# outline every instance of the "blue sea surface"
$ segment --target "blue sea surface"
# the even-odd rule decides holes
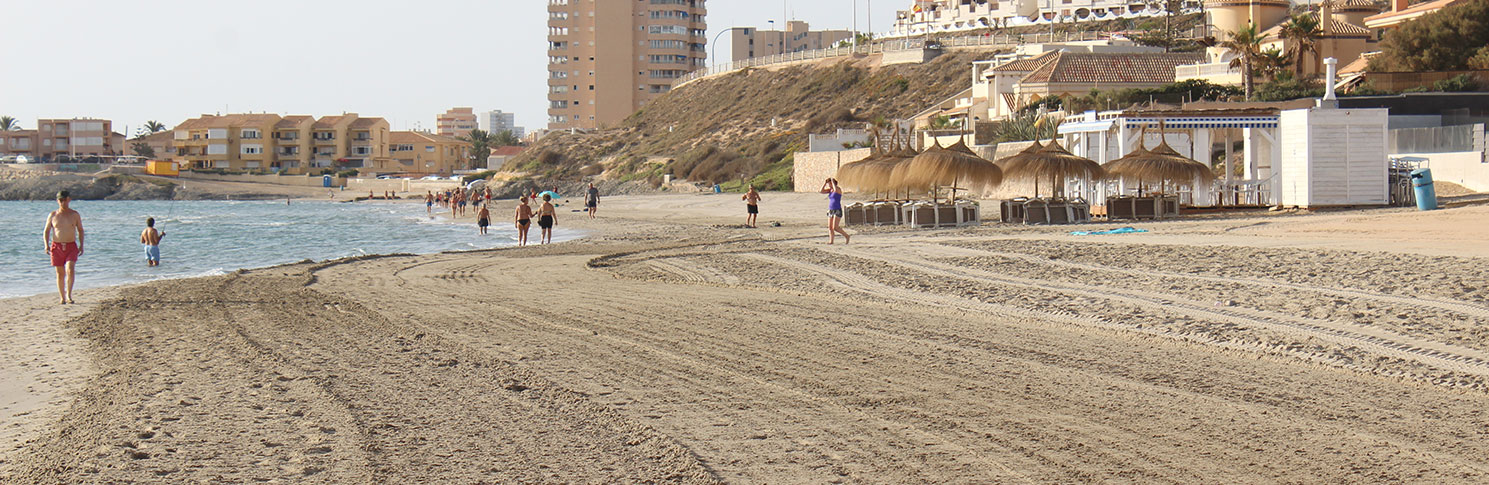
[[[454,223],[446,217],[428,217],[423,202],[349,203],[281,200],[277,201],[74,201],[71,207],[81,213],[86,234],[85,253],[79,258],[76,290],[161,279],[223,274],[244,268],[259,268],[311,259],[320,260],[371,254],[409,253],[424,254],[455,250],[483,249],[515,245],[517,234],[510,224],[494,224],[486,236],[479,235],[473,222]],[[0,201],[0,256],[6,264],[0,265],[0,298],[55,292],[55,273],[44,250],[42,235],[48,213],[58,207],[54,201]],[[156,227],[167,234],[161,243],[162,265],[148,268],[138,238],[148,216],[156,218]],[[579,232],[555,229],[554,241],[577,238]],[[539,239],[536,227],[530,234],[531,241]]]

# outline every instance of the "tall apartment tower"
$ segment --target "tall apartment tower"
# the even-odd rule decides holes
[[[497,134],[503,131],[510,131],[515,137],[519,139],[526,135],[525,128],[515,125],[515,114],[504,112],[500,110],[494,110],[481,113],[479,121],[480,129],[492,134]]]
[[[673,81],[705,65],[707,54],[706,0],[549,0],[548,41],[549,67],[549,129],[592,128],[616,124],[656,97],[670,90]]]

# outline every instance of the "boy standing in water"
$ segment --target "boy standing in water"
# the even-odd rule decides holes
[[[154,227],[155,220],[151,217],[146,220],[147,227],[141,232],[140,241],[143,245],[147,261],[147,266],[158,266],[160,261],[160,254],[159,243],[166,233],[156,230]]]
[[[61,304],[73,303],[72,293],[75,277],[75,265],[78,258],[83,252],[84,232],[79,213],[70,208],[70,193],[64,189],[57,194],[59,209],[49,214],[44,231],[44,242],[46,251],[56,272],[57,282]]]

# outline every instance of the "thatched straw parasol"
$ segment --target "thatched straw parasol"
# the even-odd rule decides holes
[[[871,190],[870,186],[874,185],[873,180],[869,175],[869,167],[884,159],[884,153],[876,152],[863,159],[845,164],[839,167],[835,176],[842,185],[854,190],[866,192]]]
[[[916,188],[935,188],[943,186],[951,186],[953,200],[957,189],[964,188],[982,188],[994,186],[1002,182],[1002,170],[994,164],[974,154],[963,144],[959,143],[951,148],[944,148],[937,144],[917,155],[901,168],[897,166],[896,171],[902,184],[907,187]],[[967,187],[959,187],[964,182]]]
[[[1037,139],[1032,142],[1032,144],[1016,154],[994,161],[1000,168],[1006,168],[1011,161],[1033,153],[1043,148],[1043,146]]]
[[[1035,198],[1039,195],[1038,184],[1040,180],[1048,179],[1053,187],[1052,195],[1059,196],[1064,181],[1072,178],[1095,180],[1103,177],[1104,172],[1099,164],[1092,160],[1072,154],[1059,145],[1058,141],[1051,141],[1051,143],[1038,150],[1021,157],[1010,157],[1004,167],[1004,172],[1010,179],[1031,180],[1035,183]]]
[[[1165,140],[1156,148],[1150,151],[1141,146],[1125,156],[1107,163],[1103,167],[1109,176],[1135,179],[1139,181],[1139,195],[1143,192],[1142,182],[1147,181],[1158,181],[1161,187],[1170,182],[1183,182],[1192,181],[1196,179],[1213,180],[1214,176],[1208,167],[1202,163],[1183,156],[1169,146]]]
[[[916,155],[914,151],[902,146],[897,138],[887,150],[877,151],[865,159],[845,164],[838,169],[837,176],[839,182],[845,186],[861,192],[889,194],[902,188],[898,180],[892,177],[895,166],[905,163]]]

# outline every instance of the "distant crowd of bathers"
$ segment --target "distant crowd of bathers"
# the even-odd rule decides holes
[[[432,217],[436,206],[449,211],[451,217],[458,218],[474,215],[479,235],[486,235],[491,222],[490,207],[493,195],[489,187],[481,189],[468,187],[451,189],[439,192],[427,191],[425,199],[427,213]],[[553,190],[540,193],[534,188],[520,195],[518,204],[513,214],[513,222],[518,235],[518,246],[527,246],[529,233],[534,219],[541,230],[540,243],[544,244],[551,243],[552,230],[557,223],[557,212],[554,204],[559,197],[556,186]],[[590,218],[595,218],[598,211],[599,198],[598,189],[591,183],[585,197],[585,206]],[[535,210],[533,206],[541,201],[541,205]]]

